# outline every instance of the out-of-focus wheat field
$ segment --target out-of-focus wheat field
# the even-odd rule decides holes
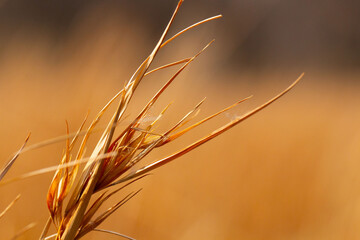
[[[253,240],[323,239],[360,239],[360,84],[360,62],[359,3],[330,1],[268,1],[228,0],[224,1],[185,1],[171,30],[170,35],[197,21],[221,13],[225,18],[204,25],[189,32],[161,50],[154,63],[153,68],[194,54],[215,37],[216,42],[189,66],[167,91],[152,111],[155,117],[170,101],[174,102],[160,123],[158,131],[163,132],[175,123],[203,98],[208,97],[197,119],[203,118],[249,95],[255,95],[252,99],[148,156],[147,162],[155,161],[187,145],[271,98],[288,86],[304,71],[306,76],[291,92],[272,105],[228,132],[164,167],[115,196],[105,207],[109,207],[130,192],[142,188],[141,192],[102,224],[101,228],[116,231],[140,240],[163,239]],[[124,84],[155,45],[176,5],[176,1],[28,1],[2,0],[0,6],[0,166],[4,165],[22,144],[27,134],[31,132],[30,145],[66,133],[65,119],[69,122],[71,131],[76,131],[88,111],[90,120]],[[0,220],[0,239],[10,239],[29,224],[35,222],[36,226],[17,239],[37,239],[47,219],[46,194],[53,174],[49,173],[0,187],[0,212],[21,192],[21,198]],[[9,179],[34,170],[58,164],[65,144],[61,142],[22,154],[4,179]],[[175,71],[176,67],[156,73],[146,78],[134,96],[124,123],[130,120]],[[111,235],[93,232],[83,239],[119,239]],[[98,134],[91,139],[94,145]]]

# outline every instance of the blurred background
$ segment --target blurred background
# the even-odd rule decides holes
[[[348,0],[341,1],[279,0],[186,0],[183,5],[170,31],[169,36],[198,21],[222,13],[223,18],[203,25],[188,32],[160,51],[152,68],[193,55],[211,40],[216,39],[215,43],[190,65],[152,110],[155,117],[170,100],[174,102],[159,126],[159,132],[165,131],[202,99],[208,97],[197,119],[205,117],[249,95],[255,95],[251,100],[148,156],[148,163],[157,160],[183,147],[267,100],[284,89],[304,71],[306,76],[290,93],[265,110],[207,144],[157,171],[115,197],[113,203],[133,190],[143,188],[142,192],[121,208],[103,224],[101,228],[117,231],[137,239],[277,239],[360,239],[360,128],[360,104],[360,2]],[[156,44],[176,5],[177,0],[72,0],[0,0],[0,166],[4,165],[15,151],[20,147],[28,133],[33,133],[28,144],[33,144],[65,133],[65,119],[69,122],[71,132],[76,130],[89,109],[91,119],[124,84]],[[53,174],[46,174],[0,187],[0,213],[20,192],[23,196],[0,221],[0,239],[10,239],[30,223],[37,222],[36,226],[25,233],[18,239],[37,239],[48,216],[45,200],[48,187]],[[33,170],[58,164],[65,143],[61,142],[22,154],[7,176],[8,179]],[[171,68],[154,74],[145,79],[135,95],[129,110],[130,117],[137,113],[147,101],[177,68]],[[83,239],[119,239],[102,233],[92,233]]]

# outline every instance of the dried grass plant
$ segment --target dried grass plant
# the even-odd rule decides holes
[[[166,144],[173,141],[198,126],[241,103],[250,98],[245,98],[218,112],[189,126],[185,126],[196,116],[203,101],[198,104],[172,127],[163,133],[159,133],[154,129],[169,106],[164,109],[154,120],[143,127],[143,120],[147,118],[150,110],[159,98],[183,70],[202,53],[213,41],[192,57],[168,64],[153,70],[148,70],[159,50],[187,31],[203,23],[222,17],[219,15],[203,20],[179,32],[165,41],[169,29],[183,1],[180,0],[173,14],[160,39],[152,52],[139,67],[121,91],[116,94],[103,108],[97,115],[88,128],[84,130],[86,118],[76,133],[72,134],[68,130],[66,138],[66,145],[59,166],[47,168],[21,176],[18,179],[53,171],[55,173],[50,185],[46,200],[50,216],[39,239],[48,239],[52,238],[64,240],[79,239],[92,231],[101,231],[125,237],[119,233],[98,229],[99,225],[120,207],[136,195],[140,190],[129,194],[104,212],[100,212],[100,208],[108,199],[128,185],[146,176],[154,170],[178,158],[230,129],[271,104],[285,94],[300,80],[301,76],[292,84],[278,95],[265,103],[242,116],[237,118],[184,148],[164,158],[135,170],[134,166],[139,164],[152,150],[160,148]],[[133,95],[141,81],[148,75],[165,68],[183,64],[176,72],[158,91],[148,102],[143,109],[131,123],[121,130],[120,134],[116,134],[115,131],[123,119]],[[118,106],[89,157],[85,157],[85,153],[89,139],[95,131],[104,113],[117,101]],[[21,152],[40,147],[51,142],[47,141],[24,149],[25,144],[4,168],[0,174],[0,181]],[[57,232],[53,234],[49,233],[49,228],[52,223]],[[79,148],[75,151],[75,144],[82,138]],[[82,163],[87,163],[81,172],[79,168]],[[107,191],[114,186],[119,186],[115,190]],[[52,141],[60,141],[65,138],[60,137]],[[0,214],[0,218],[5,214],[6,210]],[[11,207],[18,198],[6,209]]]

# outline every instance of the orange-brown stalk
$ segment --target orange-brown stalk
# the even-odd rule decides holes
[[[21,147],[14,155],[5,165],[0,171],[0,183],[4,177],[8,172],[13,165],[20,154],[25,147],[25,146],[29,139],[30,135],[31,134],[28,134],[23,145]],[[4,216],[7,211],[15,204],[20,197],[21,195],[19,194],[1,213],[0,211],[0,219]]]
[[[266,107],[289,91],[299,80],[301,76],[291,86],[269,101],[227,124],[181,150],[169,156],[145,166],[136,171],[131,171],[134,165],[138,163],[154,149],[162,146],[176,139],[196,127],[248,99],[244,99],[184,129],[184,125],[194,118],[203,100],[176,124],[166,132],[161,134],[155,133],[153,129],[157,122],[166,111],[167,106],[155,120],[144,127],[140,127],[140,123],[146,118],[149,111],[161,95],[184,69],[210,45],[212,41],[192,57],[168,64],[153,70],[149,72],[149,67],[160,49],[185,32],[203,23],[221,17],[221,15],[206,19],[187,28],[165,41],[167,33],[183,1],[180,0],[172,16],[159,41],[150,55],[139,67],[122,90],[118,92],[98,114],[85,132],[81,143],[73,161],[71,157],[75,144],[83,131],[85,120],[71,141],[69,132],[61,162],[54,176],[47,195],[47,203],[50,214],[50,219],[43,232],[42,239],[47,235],[49,224],[53,223],[56,229],[56,239],[67,240],[78,239],[95,229],[115,211],[140,191],[131,193],[103,213],[96,214],[104,202],[121,189],[145,176],[151,171],[168,163],[223,133]],[[115,130],[122,119],[135,90],[144,77],[156,71],[180,64],[184,64],[179,69],[149,101],[138,115],[119,135],[115,136]],[[79,181],[75,185],[75,180],[79,170],[79,165],[83,158],[87,142],[104,113],[115,100],[118,100],[118,106],[112,118],[108,124],[87,162],[79,177]],[[110,187],[125,182],[127,183],[111,193],[103,192],[90,207],[89,203],[93,194]],[[63,200],[72,192],[66,205]]]

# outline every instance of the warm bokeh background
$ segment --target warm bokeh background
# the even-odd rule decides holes
[[[360,67],[360,3],[349,0],[344,1],[216,0],[186,0],[171,30],[172,34],[192,23],[210,16],[222,13],[224,18],[193,30],[162,50],[154,64],[156,66],[192,55],[214,37],[217,41],[182,74],[154,109],[154,116],[169,101],[175,101],[158,131],[166,129],[204,97],[208,97],[199,118],[206,116],[251,94],[255,97],[248,102],[189,134],[165,148],[150,155],[148,161],[153,161],[186,145],[277,94],[305,71],[307,75],[294,90],[267,109],[199,149],[158,170],[151,176],[134,185],[133,189],[143,188],[142,192],[118,211],[101,227],[120,232],[140,240],[163,239],[251,239],[272,239],[276,240],[301,239],[360,239],[360,111]],[[61,135],[65,133],[65,120],[69,121],[72,132],[76,129],[89,109],[91,118],[116,93],[154,46],[176,5],[176,1],[162,0],[149,1],[141,0],[68,0],[62,1],[0,0],[0,167],[19,148],[28,132],[32,132],[30,144]],[[37,239],[48,215],[44,198],[53,174],[47,174],[0,187],[0,212],[19,192],[23,195],[17,203],[0,221],[0,239],[9,239],[28,224],[34,222],[39,224],[18,239]],[[23,154],[8,174],[9,178],[40,168],[57,164],[62,152],[63,142]],[[130,112],[136,113],[147,100],[176,69],[170,69],[155,74],[144,81],[135,96]],[[93,233],[85,239],[119,239],[108,235]],[[128,189],[114,197],[114,202],[132,190]]]

